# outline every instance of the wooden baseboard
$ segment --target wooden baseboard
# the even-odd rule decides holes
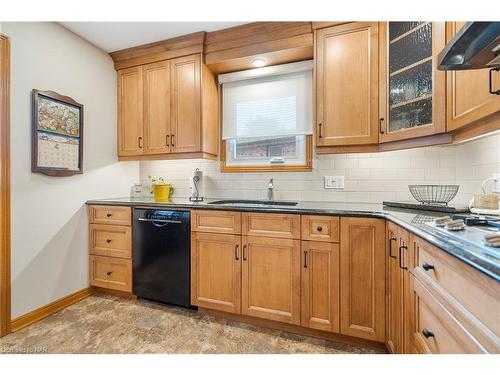
[[[253,317],[235,314],[202,308],[198,308],[198,312],[201,314],[227,319],[263,327],[273,329],[282,330],[288,332],[321,339],[333,341],[345,344],[354,345],[379,350],[387,353],[387,348],[385,343],[377,342],[330,332],[322,331],[305,327]]]
[[[11,332],[14,332],[45,318],[69,306],[88,297],[93,294],[93,289],[89,287],[76,292],[46,305],[31,312],[21,316],[11,321]]]

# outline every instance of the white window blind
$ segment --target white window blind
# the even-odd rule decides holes
[[[308,69],[289,73],[261,75],[255,78],[248,78],[248,71],[240,73],[246,73],[241,80],[233,80],[222,84],[223,90],[223,140],[248,138],[301,135],[312,134],[312,71],[309,65],[305,65]]]

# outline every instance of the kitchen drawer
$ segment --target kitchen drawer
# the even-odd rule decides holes
[[[105,288],[128,292],[132,292],[132,264],[130,259],[125,259],[91,255],[90,258],[90,285]]]
[[[131,226],[123,226],[99,224],[90,224],[89,234],[90,254],[123,258],[131,259]]]
[[[471,267],[462,261],[433,246],[427,242],[413,235],[410,244],[410,271],[418,280],[439,292],[439,297],[445,300],[449,300],[450,305],[460,305],[473,315],[485,328],[480,329],[485,333],[486,340],[499,343],[500,329],[500,321],[499,317],[500,307],[500,287],[499,283]],[[470,314],[463,314],[465,319],[469,320]],[[473,328],[467,327],[471,332]],[[496,314],[491,312],[496,310]]]
[[[300,215],[265,213],[242,213],[242,234],[245,235],[260,236],[281,238],[300,239]]]
[[[414,276],[410,276],[411,300],[411,311],[412,315],[411,326],[411,335],[415,349],[419,353],[447,354],[478,353],[485,353],[486,351],[476,340],[455,318],[451,313],[444,308]]]
[[[225,211],[201,210],[191,210],[191,230],[197,232],[219,233],[228,234],[241,234],[241,212]]]
[[[322,216],[306,215],[302,215],[301,220],[301,224],[302,240],[307,240],[327,242],[339,242],[340,237],[339,232],[340,221],[339,217]]]
[[[89,219],[90,223],[101,224],[124,225],[131,225],[131,207],[123,206],[111,206],[97,205],[93,205],[89,207]]]

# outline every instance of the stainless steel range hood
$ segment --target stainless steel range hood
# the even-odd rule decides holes
[[[441,52],[438,57],[438,70],[459,70],[480,69],[490,67],[500,66],[500,22],[467,22],[463,27],[453,38]]]

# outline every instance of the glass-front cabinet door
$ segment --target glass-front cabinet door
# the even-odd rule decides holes
[[[445,73],[437,70],[437,56],[445,44],[445,27],[444,23],[416,21],[418,22],[385,22],[380,24],[380,62],[379,66],[380,88],[379,128],[380,134],[380,142],[387,142],[426,136],[445,132]]]

